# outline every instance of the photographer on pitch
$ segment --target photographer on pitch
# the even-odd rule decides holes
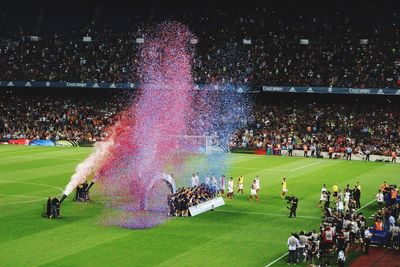
[[[292,195],[291,197],[288,196],[284,199],[286,199],[288,204],[290,204],[291,205],[287,207],[290,211],[289,218],[296,217],[296,212],[298,204],[298,198]]]

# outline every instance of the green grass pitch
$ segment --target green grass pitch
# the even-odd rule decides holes
[[[100,218],[103,209],[102,204],[96,201],[97,197],[94,190],[91,203],[73,203],[70,197],[65,200],[62,206],[62,220],[52,220],[41,218],[45,198],[50,195],[59,195],[73,173],[75,166],[90,153],[91,148],[49,148],[13,146],[0,146],[0,266],[265,266],[281,256],[287,251],[286,241],[292,231],[309,230],[317,228],[320,222],[321,211],[317,206],[321,187],[325,182],[330,190],[334,181],[342,188],[348,183],[352,186],[359,180],[362,187],[362,206],[373,200],[377,189],[384,180],[398,184],[400,180],[400,165],[385,163],[319,159],[290,158],[236,154],[228,155],[232,165],[228,176],[233,176],[236,182],[238,175],[245,175],[245,195],[236,195],[233,200],[226,200],[226,205],[215,211],[211,211],[193,218],[174,218],[155,228],[144,230],[132,230],[103,226]],[[286,175],[289,193],[299,197],[298,218],[289,220],[285,201],[280,198],[281,180]],[[260,175],[260,203],[248,201],[250,182],[256,175]],[[377,208],[373,202],[361,210],[367,215],[371,215]],[[274,263],[274,266],[286,265],[286,257]]]

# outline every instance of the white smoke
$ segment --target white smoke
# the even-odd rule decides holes
[[[113,143],[112,141],[107,141],[103,142],[99,142],[94,145],[94,150],[84,161],[77,165],[75,172],[71,177],[70,181],[67,185],[63,193],[63,194],[68,195],[78,186],[86,181],[89,175],[95,172],[101,165],[100,163],[104,158],[107,154],[108,150]]]

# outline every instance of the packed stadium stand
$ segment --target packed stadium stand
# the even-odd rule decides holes
[[[165,19],[177,19],[187,24],[197,37],[192,41],[197,53],[193,59],[193,79],[196,84],[222,83],[245,84],[249,86],[325,86],[365,88],[400,88],[400,14],[389,5],[355,7],[351,12],[337,5],[304,9],[294,4],[290,8],[277,4],[269,8],[253,6],[248,7],[232,4],[232,9],[222,9],[217,4],[209,6],[199,4],[199,13],[177,12],[176,17],[170,17],[172,10],[179,8],[175,5],[148,9],[137,5],[134,13],[126,12],[124,4],[111,6],[109,2],[87,1],[76,10],[75,2],[63,1],[55,5],[50,1],[43,1],[38,4],[19,6],[18,1],[5,7],[0,24],[0,81],[123,82],[137,82],[137,53],[146,25]],[[395,102],[384,99],[357,103],[341,98],[334,102],[319,103],[321,99],[296,96],[297,102],[274,101],[280,97],[252,95],[256,104],[248,126],[238,130],[232,138],[231,146],[258,147],[286,146],[289,142],[301,150],[304,145],[313,145],[325,152],[330,145],[338,152],[349,146],[353,147],[355,153],[369,150],[375,154],[388,154],[398,152],[399,130],[399,109]],[[113,116],[125,107],[124,96],[130,92],[113,90],[94,94],[68,91],[64,91],[62,96],[52,90],[38,94],[12,89],[1,89],[0,135],[3,139],[18,138],[85,141],[101,140],[104,136],[103,130],[114,121]],[[74,16],[77,20],[68,20],[68,16]]]
[[[302,9],[293,4],[290,8],[280,6],[268,8],[233,6],[229,11],[215,7],[201,7],[202,12],[186,14],[171,18],[166,15],[175,6],[143,12],[138,8],[137,14],[123,14],[123,6],[110,8],[104,4],[88,4],[88,8],[75,11],[73,3],[64,2],[63,15],[52,9],[55,4],[44,1],[42,5],[32,7],[33,11],[27,8],[4,14],[1,39],[0,62],[0,80],[56,81],[82,82],[91,81],[119,82],[135,81],[135,63],[137,48],[136,38],[143,38],[143,22],[151,23],[155,12],[159,21],[163,18],[176,19],[188,25],[197,37],[196,55],[193,61],[195,83],[223,82],[246,83],[254,85],[276,85],[368,87],[385,87],[396,88],[400,87],[400,55],[399,48],[400,34],[399,25],[400,15],[389,5],[360,7],[350,12],[337,6],[316,6],[314,10]],[[63,16],[73,16],[75,12],[85,13],[86,21],[79,21],[59,23]],[[34,21],[29,21],[24,11],[39,15],[28,17]],[[83,42],[83,36],[91,37],[91,41]],[[14,19],[19,21],[16,25],[11,25]],[[31,36],[38,37],[37,41],[32,41]],[[58,23],[52,23],[56,18]]]

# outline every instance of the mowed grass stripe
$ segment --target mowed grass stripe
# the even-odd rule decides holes
[[[84,153],[82,154],[88,153],[93,150],[93,148],[87,147],[48,147],[32,146],[14,145],[10,146],[4,145],[0,145],[0,156],[13,155],[23,155],[34,154],[61,153],[59,152],[66,154],[73,152],[74,153]]]
[[[112,231],[98,231],[98,229],[91,227],[83,227],[83,222],[78,223],[72,223],[43,232],[37,233],[10,241],[0,245],[0,250],[5,254],[2,257],[2,266],[37,266],[39,265],[66,255],[75,253],[90,247],[93,247],[101,243],[116,239],[129,234],[129,231],[122,231],[118,232]],[[37,245],[34,251],[26,251],[26,244],[37,244]]]
[[[0,180],[8,181],[13,180],[21,181],[35,178],[52,173],[56,174],[60,171],[61,172],[65,170],[69,170],[72,174],[77,163],[69,162],[58,162],[54,163],[54,162],[50,165],[45,161],[41,161],[37,163],[39,164],[25,165],[19,169],[16,165],[14,170],[7,169],[7,171],[2,171],[0,174]]]

